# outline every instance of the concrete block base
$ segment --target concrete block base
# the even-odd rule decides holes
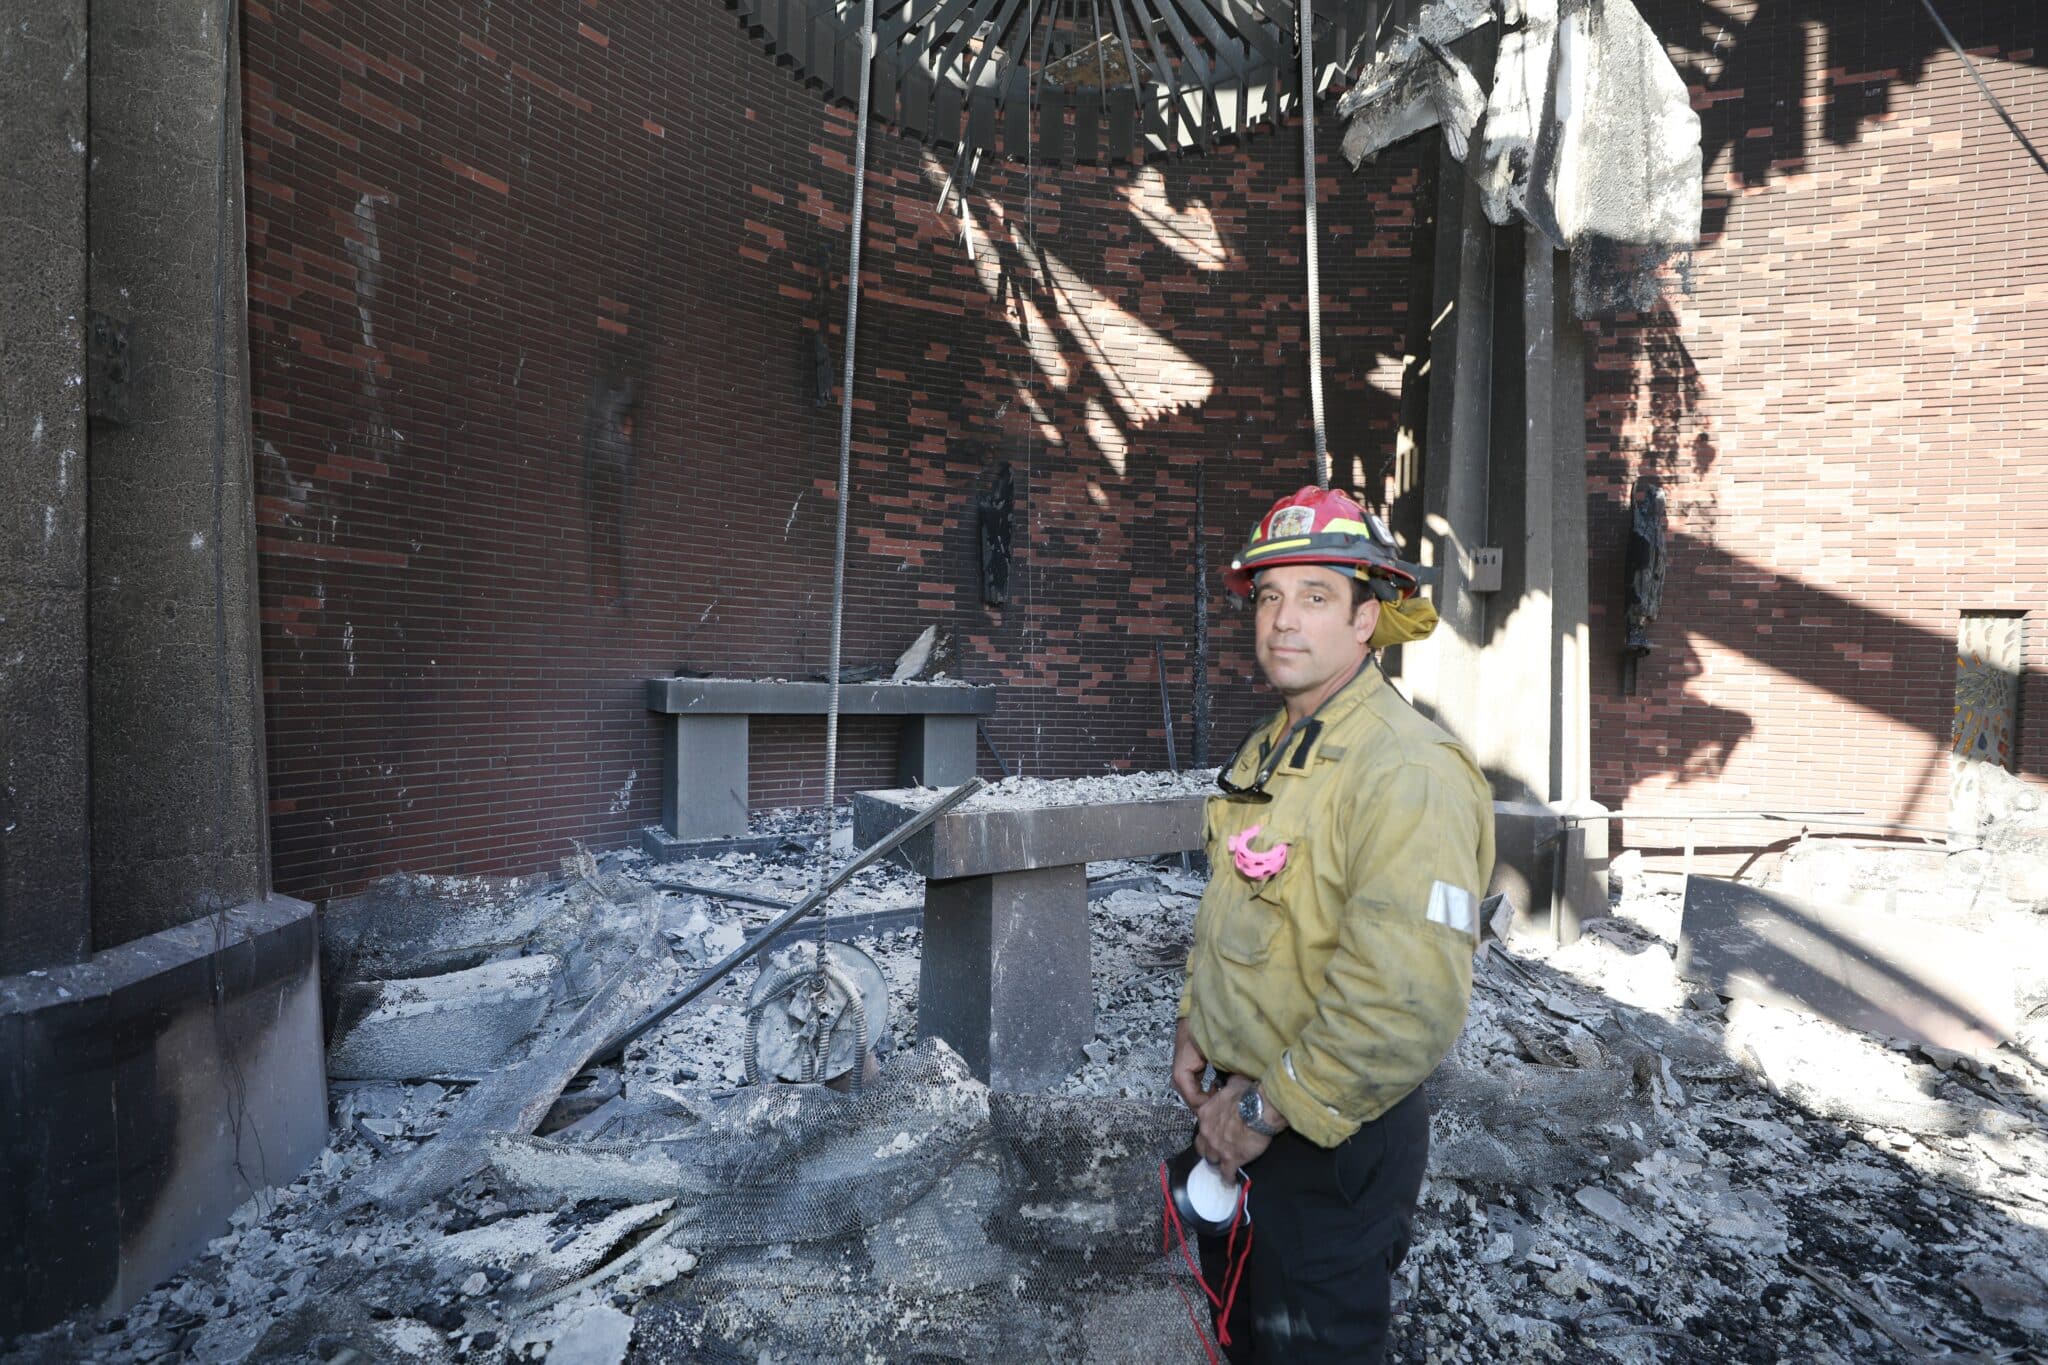
[[[680,715],[668,719],[665,753],[663,828],[676,839],[698,839],[745,834],[747,828],[749,719],[744,715]]]
[[[1496,866],[1486,894],[1505,894],[1515,911],[1512,934],[1541,935],[1561,944],[1577,941],[1583,921],[1608,914],[1607,866],[1608,828],[1604,808],[1590,801],[1563,807],[1521,802],[1495,802]]]
[[[273,896],[227,910],[224,929],[212,916],[137,939],[74,965],[0,979],[0,1338],[49,1326],[80,1310],[112,1316],[155,1286],[226,1228],[229,1213],[259,1189],[290,1181],[325,1146],[327,1133],[317,932],[312,905]]]
[[[959,785],[976,775],[977,718],[972,716],[928,715],[906,718],[901,731],[897,778],[902,785],[945,788]]]
[[[1082,1046],[1094,1037],[1087,884],[1083,865],[1069,865],[929,882],[926,890],[924,947],[919,986],[919,1028],[921,1035],[942,1037],[992,1089],[1003,1091],[1044,1091],[1080,1064]]]

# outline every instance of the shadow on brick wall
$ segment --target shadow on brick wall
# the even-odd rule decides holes
[[[1719,776],[1756,728],[1750,713],[1710,704],[1685,690],[1704,670],[1687,636],[1694,634],[1831,696],[1924,734],[1930,743],[1923,762],[1901,754],[1891,798],[1907,813],[1933,788],[1948,783],[1943,760],[1951,739],[1952,699],[1941,687],[1901,687],[1898,678],[1945,679],[1951,676],[1957,641],[1790,573],[1741,557],[1700,536],[1674,529],[1669,535],[1670,577],[1693,585],[1686,599],[1666,595],[1666,611],[1652,631],[1658,648],[1642,665],[1641,684],[1646,701],[1617,696],[1612,681],[1595,680],[1596,697],[1628,728],[1630,785],[1652,774],[1670,774],[1686,780]],[[1596,585],[1593,654],[1603,665],[1620,657],[1623,604],[1619,578]],[[1716,592],[1759,604],[1748,612],[1686,611],[1688,603],[1710,600]],[[1595,503],[1594,520],[1626,525],[1630,513],[1626,499],[1607,496]],[[2043,678],[2022,673],[2022,712],[2042,712]],[[2034,778],[2048,777],[2038,740],[2018,755],[2017,770]],[[1670,703],[1674,689],[1681,699],[1675,712]]]
[[[1771,177],[1804,169],[1809,156],[1804,90],[1808,70],[1825,70],[1825,86],[1820,92],[1820,136],[1834,146],[1851,146],[1873,122],[1890,116],[1894,88],[1921,83],[1931,57],[1949,55],[1948,46],[1919,0],[1744,0],[1709,5],[1693,0],[1637,0],[1639,10],[1670,49],[1681,75],[1694,90],[1702,128],[1703,165],[1711,167],[1732,148],[1728,179],[1737,187],[1764,185]],[[2020,36],[2018,47],[1991,39],[2025,33],[2016,17],[2036,9],[2030,0],[1936,0],[1936,8],[1960,44],[1977,56],[1996,52],[2003,60],[2048,64],[2048,55]],[[1719,229],[1710,201],[1705,232],[1710,239]]]

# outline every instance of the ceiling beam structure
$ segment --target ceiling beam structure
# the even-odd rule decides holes
[[[1125,161],[1158,154],[1202,151],[1298,113],[1300,77],[1294,61],[1296,8],[1286,0],[878,0],[873,116],[954,156],[957,178],[966,179],[986,156],[1060,164]],[[851,103],[858,81],[860,6],[841,0],[727,0],[748,31],[797,76],[835,100]],[[1359,66],[1403,25],[1412,22],[1420,0],[1324,0],[1313,10],[1317,92]]]

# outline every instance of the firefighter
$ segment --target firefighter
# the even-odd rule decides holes
[[[1464,747],[1410,706],[1373,663],[1376,649],[1429,635],[1437,618],[1382,526],[1345,493],[1308,487],[1282,500],[1261,520],[1224,578],[1227,589],[1254,597],[1257,661],[1284,703],[1221,769],[1204,828],[1212,875],[1199,908],[1173,1047],[1172,1084],[1198,1117],[1197,1150],[1225,1173],[1250,1176],[1251,1249],[1227,1321],[1217,1323],[1231,1361],[1379,1361],[1390,1315],[1391,1275],[1405,1256],[1428,1149],[1428,1111],[1421,1084],[1460,1033],[1469,1003],[1480,900],[1495,857],[1489,785]],[[1218,1285],[1227,1273],[1224,1239],[1202,1239],[1204,1278]]]

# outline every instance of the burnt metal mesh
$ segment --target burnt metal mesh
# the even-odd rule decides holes
[[[1121,1361],[1201,1358],[1207,1306],[1178,1250],[1161,1253],[1159,1163],[1187,1144],[1191,1126],[1185,1110],[1171,1102],[990,1094],[942,1044],[929,1040],[896,1061],[884,1079],[857,1097],[815,1087],[770,1087],[744,1095],[668,1144],[687,1180],[679,1241],[701,1257],[694,1272],[639,1307],[634,1338],[635,1360]]]

